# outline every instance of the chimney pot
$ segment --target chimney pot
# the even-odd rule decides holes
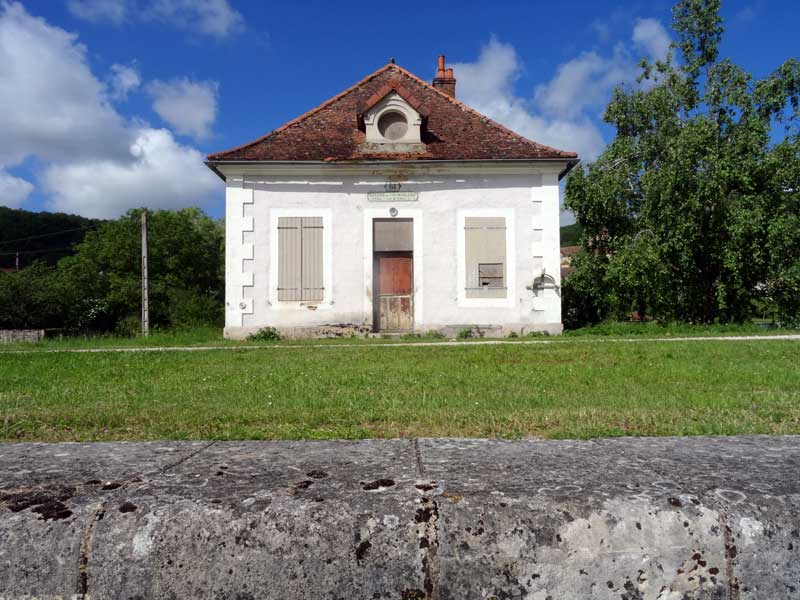
[[[438,65],[437,74],[433,81],[433,87],[450,96],[455,98],[455,91],[456,81],[454,77],[452,68],[446,68],[444,55],[440,55],[438,58]]]
[[[437,77],[442,78],[440,77],[445,77],[445,56],[443,55],[439,55],[438,60],[438,64]]]

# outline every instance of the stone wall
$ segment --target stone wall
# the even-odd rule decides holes
[[[26,330],[0,330],[0,343],[29,342],[36,342],[42,340],[45,336],[45,331],[40,329]]]

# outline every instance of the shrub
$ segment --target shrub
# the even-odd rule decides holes
[[[478,327],[471,327],[460,330],[457,335],[457,339],[463,339],[480,338],[484,337],[484,332]]]
[[[136,337],[141,334],[142,330],[141,315],[130,315],[117,321],[114,330],[114,335],[121,337]]]
[[[260,329],[256,332],[247,336],[247,341],[277,341],[281,339],[281,336],[277,329],[273,327],[265,327]]]
[[[547,331],[531,331],[526,334],[526,337],[547,337],[549,336],[549,332]]]

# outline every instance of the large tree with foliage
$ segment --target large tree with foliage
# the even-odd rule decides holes
[[[723,30],[718,0],[680,0],[673,10],[673,27],[677,40],[667,58],[652,64],[643,60],[639,86],[616,89],[603,118],[616,129],[616,136],[596,162],[573,172],[566,183],[566,203],[583,229],[581,254],[574,260],[575,272],[565,281],[565,321],[574,325],[631,315],[696,322],[739,321],[752,317],[757,306],[767,306],[775,317],[797,322],[800,302],[800,62],[791,58],[764,79],[758,79],[718,54]]]
[[[224,293],[224,234],[222,226],[198,209],[189,208],[176,211],[156,211],[148,213],[148,235],[150,290],[150,319],[155,326],[175,326],[221,322]],[[70,291],[70,309],[66,321],[80,328],[112,330],[128,333],[138,329],[141,297],[141,255],[140,210],[131,210],[121,218],[104,223],[95,231],[88,233],[73,255],[65,258],[57,266],[64,288]]]

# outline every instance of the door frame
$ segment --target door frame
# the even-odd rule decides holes
[[[414,258],[413,270],[414,288],[413,321],[416,328],[424,322],[423,299],[424,260],[423,227],[423,209],[409,207],[408,205],[399,204],[393,207],[398,211],[395,217],[402,219],[411,219],[413,224],[413,246]],[[378,208],[365,208],[363,216],[363,272],[364,276],[363,283],[364,288],[363,301],[363,316],[365,323],[372,319],[374,306],[373,249],[373,220],[391,218],[389,205]],[[375,326],[374,319],[372,325],[373,330]]]
[[[415,297],[414,288],[414,251],[373,251],[373,332],[378,333],[382,332],[389,333],[412,333],[415,327],[414,312]],[[411,321],[410,328],[406,330],[382,330],[380,326],[380,257],[407,257],[411,258],[411,291],[409,295],[411,304],[410,315]]]

